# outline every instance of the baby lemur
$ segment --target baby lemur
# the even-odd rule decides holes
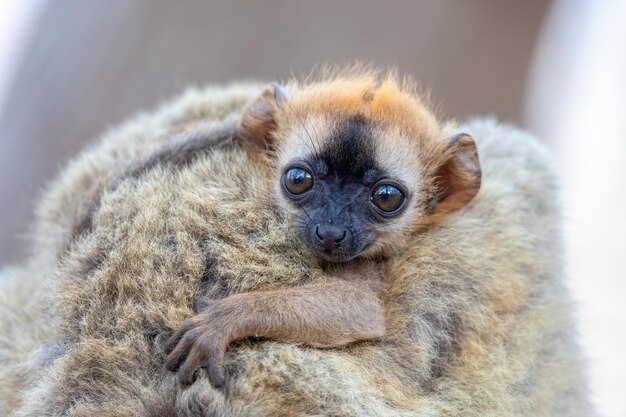
[[[442,220],[448,214],[460,210],[475,197],[480,187],[481,171],[473,138],[463,133],[446,138],[445,130],[417,95],[409,82],[401,82],[391,75],[379,82],[374,75],[347,76],[306,84],[272,85],[242,113],[238,128],[237,138],[252,160],[266,167],[267,178],[273,185],[272,201],[292,218],[302,240],[322,263],[348,265],[359,259],[374,259],[380,263],[402,250],[411,235]],[[349,280],[329,274],[328,279],[293,288],[235,294],[219,300],[199,299],[196,316],[183,322],[168,342],[166,366],[173,371],[178,370],[181,383],[192,384],[199,368],[206,368],[212,385],[219,386],[224,382],[223,364],[225,351],[232,341],[249,337],[260,337],[318,347],[337,347],[358,341],[380,338],[385,335],[384,310],[375,286],[370,283],[383,277],[370,276]]]

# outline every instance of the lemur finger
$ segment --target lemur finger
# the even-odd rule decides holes
[[[171,371],[175,371],[179,369],[180,365],[184,362],[189,355],[189,353],[193,346],[197,338],[197,335],[192,333],[186,333],[180,340],[173,351],[167,356],[165,363],[167,369]]]
[[[224,362],[225,350],[222,346],[214,345],[211,350],[210,355],[208,361],[208,365],[204,367],[207,369],[208,377],[210,382],[214,387],[219,388],[224,384],[225,380]]]
[[[179,370],[179,379],[182,385],[191,385],[195,380],[195,374],[197,370],[205,364],[209,362],[211,351],[207,348],[207,344],[211,341],[202,340],[198,340],[193,346]]]
[[[199,313],[203,311],[209,307],[209,306],[214,300],[211,299],[207,297],[201,297],[199,298],[198,298],[195,304],[195,313]]]
[[[183,336],[193,327],[194,323],[192,320],[189,319],[184,321],[180,324],[178,328],[168,340],[164,349],[166,354],[170,354],[176,347],[179,343]]]

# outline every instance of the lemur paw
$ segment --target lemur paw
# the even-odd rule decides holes
[[[178,371],[181,384],[190,385],[194,383],[198,372],[203,368],[207,370],[210,383],[216,387],[222,386],[225,380],[224,365],[225,351],[229,343],[228,330],[221,321],[221,309],[217,300],[207,300],[199,299],[196,307],[199,312],[196,316],[182,322],[166,344],[165,351],[168,355],[165,364],[168,370],[174,372]]]

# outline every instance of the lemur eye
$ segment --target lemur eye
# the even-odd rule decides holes
[[[283,174],[282,180],[283,186],[288,193],[295,196],[300,195],[310,190],[313,186],[313,178],[311,173],[307,170],[301,167],[292,167]]]
[[[400,189],[393,185],[389,184],[382,184],[375,188],[370,197],[372,204],[385,214],[396,214],[404,204],[406,200],[405,194]]]

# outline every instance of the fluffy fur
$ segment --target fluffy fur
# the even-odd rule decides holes
[[[203,376],[187,390],[164,367],[163,344],[179,322],[193,314],[193,303],[200,294],[215,297],[258,289],[271,289],[324,280],[328,275],[300,245],[282,217],[268,204],[269,186],[262,171],[235,146],[229,145],[202,152],[183,163],[153,163],[150,169],[131,176],[134,167],[177,137],[237,111],[262,92],[258,85],[240,85],[191,92],[153,114],[141,115],[103,137],[100,144],[80,155],[53,183],[39,205],[30,261],[2,273],[3,295],[0,310],[0,414],[19,416],[313,416],[458,416],[591,416],[579,353],[575,344],[570,302],[562,282],[557,189],[546,153],[529,135],[488,120],[476,120],[460,127],[476,139],[483,169],[482,190],[464,213],[412,237],[409,247],[385,266],[385,303],[388,334],[382,341],[356,344],[340,350],[324,350],[253,339],[231,346],[226,357],[227,383],[216,391]],[[381,266],[365,260],[349,270],[356,279]],[[86,227],[79,222],[87,216],[92,220]]]

